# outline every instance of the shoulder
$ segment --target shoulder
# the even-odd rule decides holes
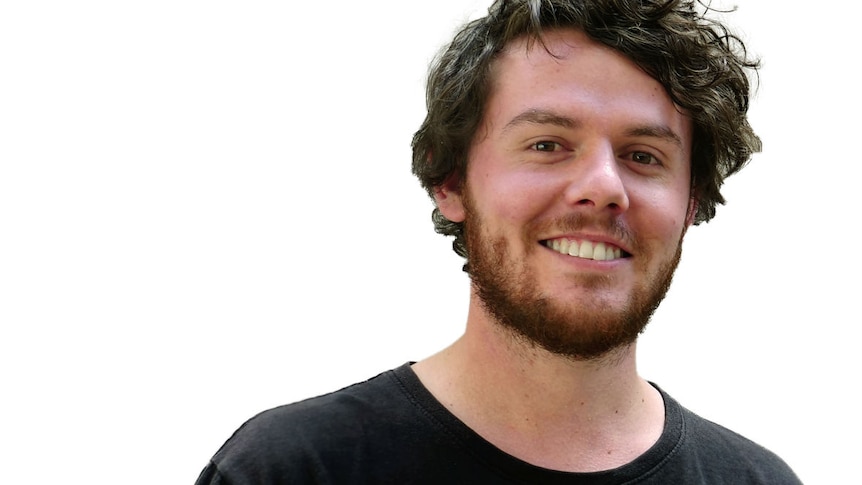
[[[323,462],[328,467],[351,460],[356,454],[356,445],[386,426],[393,426],[405,401],[403,392],[393,371],[387,371],[371,379],[331,393],[267,410],[251,418],[242,425],[214,456],[205,473],[222,478],[232,484],[308,483],[319,481]],[[212,480],[202,483],[221,483]]]
[[[751,440],[719,424],[703,418],[676,403],[682,418],[684,438],[680,450],[684,459],[701,473],[715,476],[734,477],[735,483],[780,484],[793,484],[801,483],[789,466],[776,454]]]
[[[370,420],[382,420],[381,410],[395,409],[387,404],[398,399],[399,390],[392,371],[387,371],[368,380],[327,394],[267,410],[255,416],[242,425],[230,440],[231,449],[252,448],[257,454],[265,450],[283,450],[295,448],[320,447],[331,446],[337,436],[340,442],[344,441],[345,435],[360,431]]]
[[[299,438],[337,431],[344,432],[346,424],[349,428],[364,416],[375,416],[368,411],[378,410],[382,402],[396,398],[398,393],[397,382],[392,375],[392,371],[387,371],[373,378],[330,393],[267,410],[255,416],[242,425],[232,439],[241,443],[247,440],[264,441],[268,444],[284,444],[284,441],[293,441]]]

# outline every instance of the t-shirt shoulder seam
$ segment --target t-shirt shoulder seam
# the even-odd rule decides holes
[[[232,481],[223,473],[219,465],[215,459],[211,459],[209,463],[208,467],[212,467],[213,472],[208,481],[206,485],[214,483],[212,479],[216,477],[218,478],[218,485],[231,485]]]

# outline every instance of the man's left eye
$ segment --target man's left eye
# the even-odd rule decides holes
[[[630,155],[633,162],[648,165],[652,164],[658,164],[659,160],[652,155],[646,152],[634,152]]]

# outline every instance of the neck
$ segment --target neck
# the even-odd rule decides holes
[[[580,361],[550,353],[522,339],[492,320],[474,297],[471,301],[466,332],[459,340],[443,351],[415,365],[414,370],[428,389],[462,421],[489,441],[510,454],[539,466],[568,471],[594,471],[611,468],[631,461],[656,441],[662,430],[664,408],[659,393],[637,375],[634,345],[618,349],[600,359]]]

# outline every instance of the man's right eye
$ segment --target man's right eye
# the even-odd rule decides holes
[[[532,145],[532,148],[537,151],[546,152],[552,152],[556,151],[560,149],[560,144],[555,142],[549,141],[540,141]]]

